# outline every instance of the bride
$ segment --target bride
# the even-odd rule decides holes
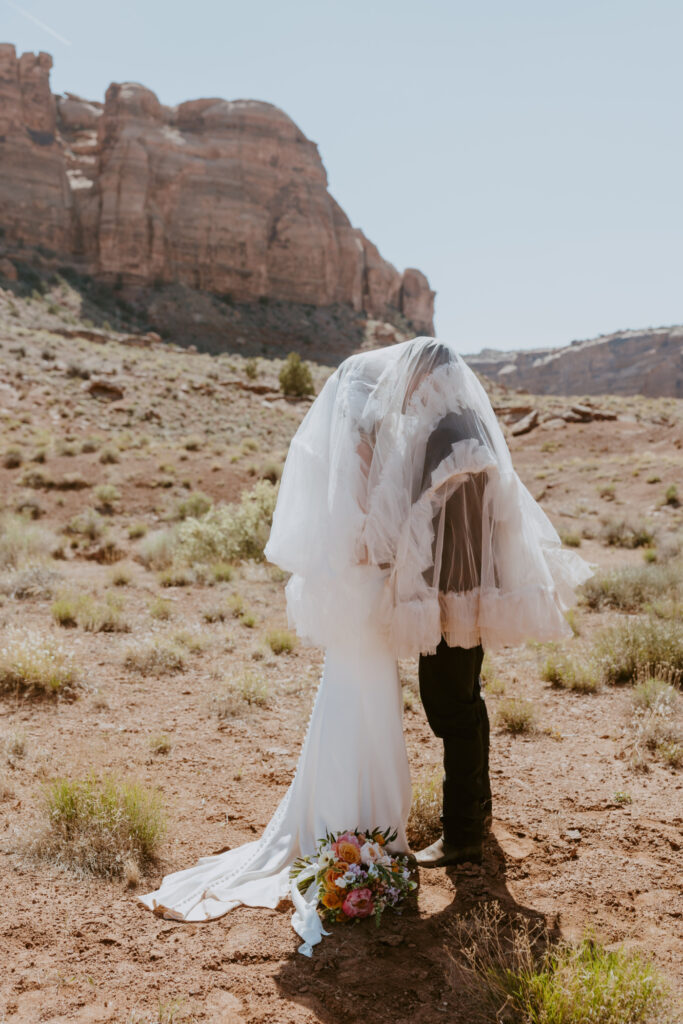
[[[287,895],[294,902],[293,927],[303,940],[300,951],[308,955],[324,933],[317,912],[317,894],[310,888],[304,896],[288,877],[293,861],[314,852],[317,841],[329,832],[391,826],[398,833],[391,850],[409,851],[405,828],[411,802],[410,774],[402,728],[402,697],[396,659],[434,652],[442,636],[450,646],[494,648],[528,639],[551,640],[572,634],[563,613],[574,601],[574,588],[592,573],[583,559],[563,548],[555,529],[515,473],[504,437],[483,387],[451,345],[426,336],[347,357],[327,380],[292,439],[283,472],[265,557],[291,574],[285,587],[288,621],[305,643],[325,647],[323,670],[294,777],[260,839],[219,854],[201,857],[194,866],[166,875],[157,890],[137,898],[161,917],[184,921],[216,919],[238,905],[274,908]],[[482,483],[479,502],[448,501],[473,479]],[[466,586],[463,566],[477,565],[476,586]]]

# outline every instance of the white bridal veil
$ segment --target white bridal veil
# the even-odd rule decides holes
[[[557,532],[514,471],[507,445],[484,388],[452,346],[438,339],[421,337],[347,357],[328,379],[291,440],[265,556],[292,574],[286,585],[288,622],[307,643],[324,646],[341,640],[370,617],[400,658],[434,652],[442,634],[451,646],[494,648],[532,638],[551,641],[572,633],[562,612],[574,602],[574,588],[593,573],[576,553],[563,549]]]

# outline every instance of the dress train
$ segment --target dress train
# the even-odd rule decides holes
[[[322,674],[293,780],[260,839],[222,853],[201,857],[194,866],[166,875],[157,890],[136,898],[163,918],[192,922],[217,918],[238,905],[274,908],[283,897],[290,896],[296,908],[291,923],[303,941],[299,951],[308,955],[324,933],[317,913],[315,894],[310,888],[303,897],[289,879],[289,868],[297,858],[314,853],[317,840],[329,832],[390,826],[398,832],[390,850],[408,852],[405,828],[411,801],[410,775],[402,724],[402,695],[396,659],[387,641],[369,626],[349,634],[344,644],[338,643],[326,647]]]

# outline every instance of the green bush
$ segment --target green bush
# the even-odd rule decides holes
[[[595,693],[599,688],[599,678],[596,668],[591,664],[569,656],[565,652],[553,651],[548,655],[541,669],[542,678],[556,688],[565,689],[581,693]]]
[[[301,360],[299,353],[295,352],[290,352],[279,374],[280,387],[284,394],[295,396],[303,396],[315,393],[309,364]]]
[[[277,488],[266,480],[258,482],[252,490],[243,494],[239,503],[214,506],[200,519],[190,517],[178,526],[178,557],[189,563],[203,563],[230,562],[241,559],[263,560],[263,551],[269,534],[277,496]]]

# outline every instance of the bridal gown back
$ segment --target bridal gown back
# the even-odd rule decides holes
[[[239,905],[274,908],[283,897],[291,896],[296,909],[291,923],[304,942],[300,950],[308,955],[322,934],[313,891],[306,900],[289,881],[289,869],[296,858],[314,853],[317,840],[332,831],[393,826],[398,832],[393,850],[408,851],[405,828],[411,800],[410,776],[402,726],[402,697],[396,658],[386,640],[373,627],[370,607],[365,622],[360,618],[343,643],[331,644],[325,649],[324,666],[294,777],[260,839],[219,854],[201,857],[194,866],[165,876],[159,889],[138,898],[160,916],[190,922],[217,918]],[[383,576],[371,567],[360,567],[356,576],[357,610],[375,601]]]

